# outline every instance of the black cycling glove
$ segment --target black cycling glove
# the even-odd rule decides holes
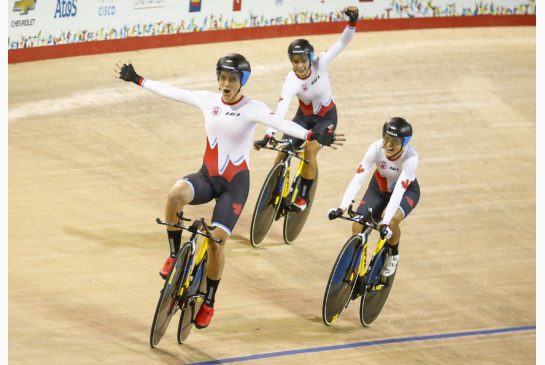
[[[352,24],[356,24],[359,18],[359,9],[356,7],[352,7],[347,7],[344,12],[345,15],[349,18],[349,22]]]
[[[132,64],[126,65],[128,64],[123,64],[123,66],[122,66],[119,74],[119,78],[125,81],[131,82],[131,81],[138,85],[140,85],[141,81],[143,78],[135,72],[134,68]]]

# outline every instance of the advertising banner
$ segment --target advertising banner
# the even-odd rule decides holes
[[[410,18],[497,15],[536,15],[536,0],[367,0],[363,1],[345,0],[237,0],[230,1],[220,0],[25,0],[7,0],[8,12],[8,49],[15,49],[127,38],[201,32],[211,30],[218,30],[345,21],[342,8],[351,5],[359,6],[360,19],[405,19]]]

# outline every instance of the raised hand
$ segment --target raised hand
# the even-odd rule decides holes
[[[142,77],[135,72],[133,65],[129,62],[129,64],[123,63],[120,62],[122,61],[118,61],[115,65],[116,67],[115,71],[119,78],[125,81],[129,82],[133,82],[138,85],[140,85],[140,84]]]
[[[349,6],[344,9],[343,12],[349,19],[350,23],[357,23],[357,22],[359,18],[359,10],[357,7],[353,6]]]

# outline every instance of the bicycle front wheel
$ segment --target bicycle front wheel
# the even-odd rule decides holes
[[[178,294],[183,281],[183,277],[191,255],[191,247],[189,244],[185,244],[176,256],[175,262],[171,271],[165,282],[158,301],[152,324],[150,336],[150,344],[151,348],[155,348],[163,336],[167,328],[172,317],[176,312],[178,308]]]
[[[348,304],[357,279],[358,273],[359,263],[362,258],[362,241],[361,237],[356,235],[352,237],[346,242],[338,256],[332,269],[326,288],[323,301],[322,314],[323,321],[326,325],[330,325],[337,319]]]
[[[282,190],[279,185],[284,171],[284,165],[279,163],[273,167],[267,176],[261,190],[253,212],[250,233],[250,240],[253,247],[258,247],[264,239],[270,228],[280,206]]]
[[[206,280],[206,268],[207,256],[205,256],[203,260],[194,268],[192,275],[193,277],[189,286],[188,293],[188,301],[182,305],[180,318],[178,326],[177,337],[178,343],[182,344],[189,336],[192,329],[195,318],[199,310],[204,298],[198,294],[200,288]]]
[[[381,275],[380,274],[386,255],[386,250],[383,248],[379,254],[374,257],[366,274],[366,288],[360,304],[360,320],[363,326],[368,327],[380,314],[386,302],[395,279],[395,272],[390,276],[386,278]]]
[[[286,215],[284,222],[283,233],[283,237],[286,244],[292,244],[301,232],[305,224],[311,210],[313,202],[318,181],[318,176],[317,174],[309,192],[307,206],[305,210],[301,212],[289,211]],[[300,185],[298,189],[300,189]]]

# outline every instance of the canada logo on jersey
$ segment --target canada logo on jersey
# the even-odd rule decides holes
[[[307,91],[309,87],[307,84],[303,84],[302,86],[302,90],[305,91]]]
[[[211,111],[212,113],[212,115],[216,116],[220,115],[222,111],[220,107],[216,106],[214,106]]]
[[[405,189],[407,189],[411,183],[412,182],[408,179],[403,180],[405,181],[401,181],[401,186]]]
[[[382,169],[386,169],[386,162],[382,161],[381,160],[380,166]]]
[[[240,203],[234,203],[232,204],[233,212],[236,215],[240,215],[242,210],[242,204]]]

